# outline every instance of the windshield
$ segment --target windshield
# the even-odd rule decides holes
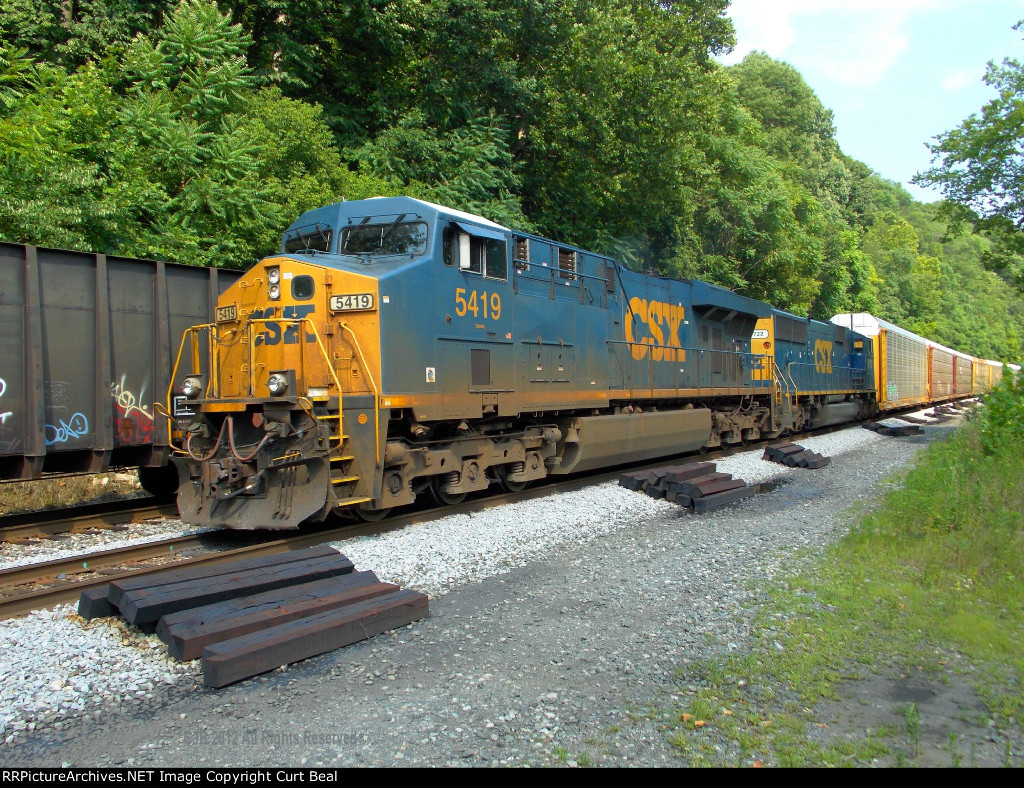
[[[402,222],[403,215],[392,221],[371,223],[371,216],[364,219],[362,223],[344,228],[341,232],[341,242],[339,253],[346,254],[395,255],[399,254],[418,255],[426,251],[427,229],[426,223],[419,221]]]
[[[315,251],[325,252],[329,251],[333,234],[332,228],[328,225],[318,223],[287,231],[285,235],[283,245],[283,252],[288,253]]]

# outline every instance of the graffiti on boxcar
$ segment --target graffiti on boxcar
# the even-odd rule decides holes
[[[144,403],[145,394],[148,384],[144,382],[136,395],[127,385],[126,375],[122,375],[119,383],[111,383],[110,392],[116,406],[115,421],[117,432],[122,442],[129,443],[149,443],[153,435],[154,417],[151,407]]]
[[[77,412],[68,421],[60,420],[58,425],[44,424],[45,438],[45,444],[49,446],[60,443],[65,443],[70,440],[87,434],[89,429],[88,421],[84,414]]]
[[[13,411],[7,411],[5,412],[0,412],[0,425],[6,424],[7,419],[13,415]],[[0,401],[6,392],[7,385],[4,379],[0,378]]]
[[[71,385],[70,381],[49,380],[46,401],[47,410],[65,411],[70,409],[69,392]]]

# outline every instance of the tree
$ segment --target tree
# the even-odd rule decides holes
[[[4,29],[0,34],[0,41],[8,40],[26,48],[30,56],[72,71],[89,61],[101,58],[113,46],[127,46],[136,35],[160,26],[166,12],[174,6],[173,0],[65,0],[59,3],[52,0],[0,0],[0,16]]]
[[[382,180],[348,171],[317,106],[286,99],[277,88],[259,88],[244,59],[249,37],[210,1],[182,0],[159,30],[136,38],[127,49],[117,44],[99,61],[90,61],[70,73],[58,66],[35,64],[26,70],[8,46],[0,51],[0,76],[5,108],[0,110],[0,235],[8,240],[207,265],[242,267],[276,248],[281,232],[299,212],[344,198],[395,192]]]
[[[1017,229],[1024,228],[1024,98],[1024,67],[1018,59],[1006,58],[1000,66],[989,62],[983,82],[999,91],[998,96],[983,107],[980,113],[971,115],[957,128],[938,136],[935,144],[929,145],[935,166],[917,176],[915,182],[922,185],[938,186],[946,198],[964,207],[972,209],[982,219],[1002,217],[1012,222]],[[1014,29],[1024,26],[1023,20]]]
[[[955,231],[966,225],[990,234],[998,241],[998,249],[988,259],[989,263],[1024,290],[1024,141],[1024,64],[1016,58],[1005,58],[1000,66],[990,61],[984,79],[984,83],[996,89],[998,96],[968,118],[957,128],[938,136],[929,147],[933,155],[933,167],[915,176],[914,183],[926,186],[937,186],[949,202],[946,213]],[[1024,25],[1022,20],[1013,29],[1020,30]]]
[[[462,209],[485,216],[500,223],[528,230],[530,226],[514,193],[520,184],[507,142],[507,129],[493,116],[470,119],[466,124],[444,135],[429,125],[423,113],[413,110],[395,125],[353,152],[363,171],[389,182],[403,193],[443,204],[458,206]]]
[[[720,50],[732,32],[724,17],[725,1],[668,3],[645,0],[601,0],[571,3],[572,14],[559,43],[537,74],[536,102],[517,148],[523,175],[523,205],[542,233],[616,255],[648,248],[652,236],[693,213],[695,194],[711,173],[706,158],[710,135],[707,120],[712,115],[719,84],[709,54]]]

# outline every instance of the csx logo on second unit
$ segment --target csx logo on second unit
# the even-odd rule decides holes
[[[681,349],[678,330],[685,317],[685,309],[681,306],[634,297],[630,301],[631,318],[626,324],[626,336],[631,348],[633,359],[640,360],[646,358],[649,350],[652,361],[685,361],[685,351]],[[636,323],[642,324],[649,336],[638,336],[644,332]]]
[[[826,374],[833,374],[832,356],[833,342],[818,339],[815,343],[815,369],[817,373]]]

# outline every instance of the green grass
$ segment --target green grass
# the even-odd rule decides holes
[[[864,673],[911,667],[936,677],[950,671],[948,653],[956,652],[970,668],[970,678],[996,727],[1020,729],[1024,716],[1024,434],[1024,423],[1016,429],[992,429],[987,416],[963,426],[952,439],[932,445],[900,483],[892,485],[877,509],[854,520],[850,535],[809,569],[777,582],[754,628],[759,640],[750,654],[721,656],[690,670],[681,684],[700,687],[695,693],[684,689],[669,739],[691,765],[858,765],[889,754],[898,765],[912,765],[918,751],[921,717],[915,705],[904,707],[902,730],[867,731],[857,740],[837,741],[818,735],[812,707],[820,701],[836,698],[836,685]],[[946,746],[953,765],[971,765],[974,756],[952,738]],[[893,747],[896,738],[911,744],[910,761]],[[725,749],[708,746],[724,737],[731,745]]]

